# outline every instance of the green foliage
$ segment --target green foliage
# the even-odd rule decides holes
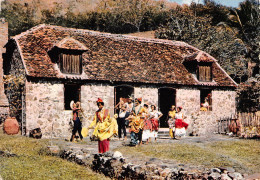
[[[165,24],[168,18],[168,11],[165,3],[161,1],[145,0],[128,0],[124,1],[118,0],[108,0],[106,1],[97,1],[97,7],[93,10],[87,10],[79,12],[76,10],[77,6],[73,5],[66,8],[60,3],[56,3],[50,8],[43,7],[39,4],[27,3],[23,4],[4,1],[3,5],[3,9],[0,15],[0,17],[5,17],[9,24],[9,32],[11,36],[18,34],[38,24],[44,23],[48,24],[57,25],[68,27],[90,29],[115,33],[128,33],[132,32],[156,29],[159,26]]]
[[[9,4],[8,1],[4,1],[2,5],[3,5],[2,11],[0,13],[0,17],[5,17],[9,25],[9,32],[11,32],[10,35],[13,35],[18,34],[31,28],[37,24],[37,23],[34,17],[35,13],[35,9],[34,9],[30,6],[28,4],[22,5],[18,3]]]
[[[237,102],[238,111],[243,112],[253,112],[260,111],[260,90],[259,92],[260,86],[260,81],[253,80],[253,81],[246,83],[240,84],[237,93],[238,91],[238,104]]]
[[[255,0],[247,0],[239,5],[241,7],[231,9],[220,5],[211,0],[205,0],[205,5],[193,3],[189,6],[179,7],[171,11],[171,19],[166,26],[159,28],[156,32],[156,37],[174,40],[184,41],[207,52],[217,59],[221,65],[233,79],[239,83],[244,82],[251,77],[256,77],[259,72],[259,57],[260,53],[259,46],[260,36],[259,9]]]
[[[25,78],[23,75],[18,76],[12,75],[7,75],[5,76],[4,77],[4,83],[6,88],[5,89],[9,101],[10,115],[12,117],[16,117],[19,122],[21,121],[21,117],[22,113],[21,114],[22,108],[22,93],[24,92]]]

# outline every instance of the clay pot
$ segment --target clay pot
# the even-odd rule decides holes
[[[15,117],[7,117],[4,123],[3,128],[4,126],[4,131],[6,134],[11,135],[18,134],[19,130],[19,126],[18,122]]]

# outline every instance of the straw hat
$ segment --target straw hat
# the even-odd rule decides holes
[[[73,109],[73,104],[75,104],[74,100],[73,99],[70,103],[70,108]]]

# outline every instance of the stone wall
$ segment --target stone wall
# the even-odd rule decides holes
[[[212,90],[212,111],[208,111],[206,112],[200,111],[200,90],[196,89],[176,89],[176,106],[183,106],[183,112],[186,117],[185,121],[189,124],[188,130],[188,134],[199,135],[209,135],[213,133],[213,132],[217,132],[217,126],[218,128],[217,120],[229,117],[234,117],[236,111],[235,98],[236,94],[235,91],[219,90]]]
[[[2,53],[5,53],[5,50],[4,45],[7,43],[8,39],[8,24],[2,17],[0,20],[0,124],[2,123],[8,114],[9,112],[9,107],[8,100],[5,94],[4,93],[3,73],[3,62]]]
[[[185,117],[185,122],[187,122],[189,124],[187,132],[189,134],[193,132],[193,119],[192,115],[195,113],[199,112],[200,108],[200,91],[197,89],[176,89],[176,107],[181,106],[184,108],[182,110]]]
[[[182,111],[186,116],[190,116],[192,113],[197,112],[199,111],[200,107],[200,91],[197,89],[176,89],[176,107],[181,106],[183,107]]]
[[[154,104],[154,106],[155,104],[157,108],[158,106],[158,88],[154,87],[140,86],[142,87],[135,87],[134,92],[134,94],[135,98],[139,98],[142,97],[142,104],[147,103],[148,103],[148,105]]]
[[[35,128],[41,128],[44,137],[50,137],[52,130],[52,124],[53,126],[53,137],[62,137],[69,138],[71,134],[71,126],[70,124],[72,116],[72,110],[64,110],[64,86],[62,83],[56,82],[51,83],[47,82],[26,82],[26,120],[27,132]],[[114,87],[103,84],[88,84],[81,86],[81,106],[84,111],[85,117],[83,123],[83,127],[87,126],[92,122],[97,106],[96,104],[97,98],[102,98],[105,104],[105,108],[109,108],[111,116],[115,115],[113,109],[114,105]]]
[[[26,110],[27,132],[32,129],[40,127],[42,130],[44,137],[49,137],[51,134],[53,124],[54,131],[53,135],[61,137],[69,137],[71,133],[71,127],[69,123],[71,119],[72,111],[70,110],[64,110],[64,87],[63,83],[55,82],[51,83],[45,82],[40,82],[36,83],[30,82],[26,82]],[[212,93],[212,111],[204,112],[200,111],[200,92],[198,89],[176,89],[176,106],[183,106],[183,112],[186,117],[185,122],[189,123],[188,134],[199,135],[209,135],[217,131],[217,120],[221,118],[234,116],[235,112],[235,91],[213,90]],[[114,116],[114,86],[102,83],[90,83],[81,85],[81,106],[84,111],[85,117],[83,123],[83,127],[87,127],[92,122],[94,114],[97,109],[96,100],[99,98],[103,99],[105,104],[105,108],[109,109],[111,116]],[[154,87],[141,86],[134,89],[135,97],[143,97],[143,103],[154,104],[158,107],[158,88]]]
[[[81,106],[84,111],[84,113],[86,117],[85,121],[83,122],[83,126],[87,126],[92,122],[94,115],[98,108],[96,102],[98,98],[101,98],[104,102],[104,108],[109,109],[110,115],[113,116],[114,114],[114,87],[106,84],[94,83],[90,84],[82,85],[81,90]]]
[[[212,93],[212,111],[208,111],[206,112],[200,111],[196,113],[193,113],[191,117],[192,123],[191,121],[192,127],[192,131],[194,135],[210,135],[218,130],[218,121],[216,121],[220,119],[234,117],[236,113],[236,107],[235,102],[236,93],[235,91],[219,90],[213,90]]]
[[[69,124],[71,117],[71,111],[64,111],[64,85],[60,83],[53,84],[44,82],[40,83],[40,82],[36,83],[26,81],[26,118],[27,136],[29,131],[35,128],[41,128],[43,137],[50,137],[52,132],[52,126],[53,128],[53,136],[65,136],[65,137],[69,136],[70,125]]]
[[[236,92],[234,91],[215,90],[213,91],[212,92],[212,99],[215,101],[212,101],[213,110],[216,116],[221,117],[230,117],[232,114],[233,118],[236,112],[236,99],[235,101],[236,96]]]
[[[71,133],[71,127],[69,124],[71,118],[72,110],[64,110],[64,86],[62,83],[56,82],[51,83],[47,82],[26,82],[26,119],[27,135],[30,130],[38,127],[42,129],[43,137],[50,137],[52,130],[52,124],[53,126],[53,137],[69,137]],[[83,127],[87,127],[92,121],[97,108],[96,102],[98,98],[102,98],[105,104],[105,108],[109,109],[111,117],[114,115],[114,87],[107,84],[93,83],[83,84],[81,87],[81,106],[84,111],[85,117],[83,123]],[[143,102],[146,102],[158,105],[158,88],[139,87],[135,89],[135,97],[143,97]]]

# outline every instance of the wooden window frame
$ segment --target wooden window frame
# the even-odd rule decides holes
[[[59,53],[58,60],[58,64],[61,72],[65,74],[73,74],[78,75],[82,74],[82,54],[81,52],[67,51],[62,51]]]
[[[77,101],[81,102],[81,84],[64,84],[64,110],[73,110],[70,107],[70,103],[72,100],[76,103]],[[77,94],[74,94],[75,93]]]
[[[198,62],[197,73],[197,79],[202,82],[211,82],[212,80],[212,63],[200,62],[199,64]]]
[[[204,100],[207,96],[208,99],[209,107],[208,111],[212,111],[212,89],[200,89],[200,105],[205,102]],[[210,96],[207,95],[211,94],[210,95]],[[204,93],[204,97],[203,95]]]

